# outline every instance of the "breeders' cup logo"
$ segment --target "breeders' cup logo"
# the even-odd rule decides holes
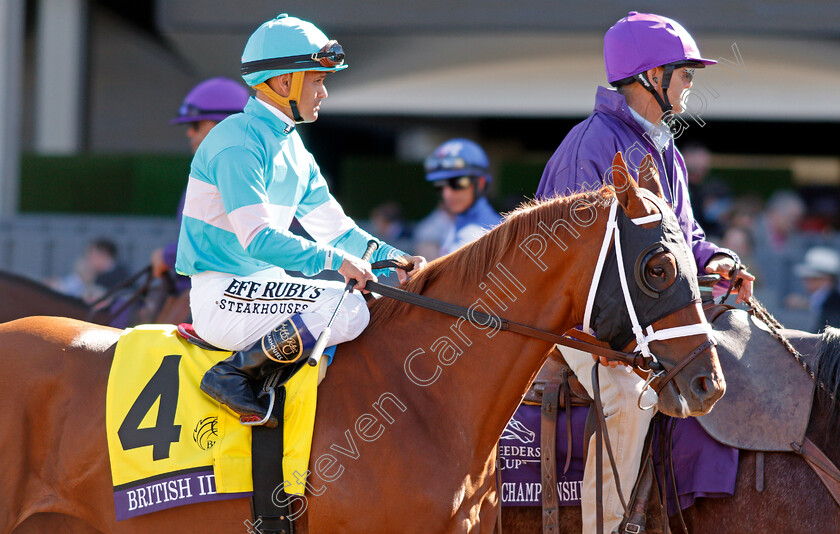
[[[217,429],[218,417],[213,416],[201,419],[196,425],[193,434],[193,439],[200,449],[207,450],[213,447],[217,439],[218,435]]]
[[[514,418],[512,418],[506,427],[501,438],[510,440],[515,439],[523,443],[529,444],[535,442],[535,432],[530,430],[520,422]]]

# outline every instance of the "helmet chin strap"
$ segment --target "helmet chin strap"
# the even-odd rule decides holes
[[[276,92],[265,82],[253,86],[254,89],[261,91],[271,100],[278,105],[291,109],[294,121],[299,124],[305,122],[299,112],[297,103],[301,96],[305,71],[297,71],[292,73],[290,91],[288,97],[283,97]]]
[[[659,105],[663,113],[663,119],[670,128],[673,120],[673,107],[669,100],[667,92],[675,67],[673,64],[669,64],[664,67],[661,95],[647,77],[646,72],[639,73],[633,76],[647,91],[651,93]]]

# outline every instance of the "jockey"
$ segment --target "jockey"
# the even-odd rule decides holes
[[[475,240],[501,221],[501,217],[490,204],[484,194],[491,180],[488,157],[479,145],[469,140],[456,138],[442,143],[425,162],[426,179],[440,192],[444,209],[453,219],[440,245],[439,255],[445,255]]]
[[[607,31],[604,40],[604,57],[608,82],[616,89],[598,88],[594,113],[571,130],[547,164],[537,191],[538,198],[600,188],[611,183],[611,166],[615,152],[622,151],[628,164],[638,169],[642,159],[648,154],[652,155],[666,199],[674,209],[687,242],[691,247],[700,274],[717,273],[728,279],[739,261],[736,254],[706,241],[704,232],[695,219],[690,206],[685,164],[669,127],[676,114],[683,113],[695,70],[717,62],[702,57],[693,39],[678,22],[658,15],[631,12]],[[643,382],[637,375],[615,368],[615,362],[599,369],[603,406],[622,489],[626,498],[638,474],[644,440],[653,412],[638,409],[637,401],[643,390]],[[595,454],[589,453],[585,467],[582,504],[584,534],[596,532],[595,473]],[[608,532],[618,528],[624,514],[609,464],[603,468],[604,524]],[[591,396],[591,369],[593,355],[562,347],[560,351]],[[739,275],[741,284],[737,302],[748,300],[752,293],[753,276],[742,269]],[[645,404],[652,404],[656,398],[644,400]]]
[[[346,284],[290,277],[285,268],[312,276],[324,270],[337,270],[347,280],[356,279],[355,289],[362,290],[367,280],[376,280],[369,263],[359,258],[372,236],[358,228],[331,195],[324,177],[296,131],[297,125],[318,119],[321,101],[328,96],[323,82],[328,74],[345,68],[343,48],[309,22],[282,14],[262,24],[249,38],[242,56],[243,80],[257,91],[241,112],[226,119],[208,134],[192,161],[180,234],[176,265],[178,272],[191,277],[191,309],[196,332],[207,341],[222,348],[238,352],[211,368],[202,379],[201,390],[242,416],[250,418],[264,414],[249,381],[259,379],[288,363],[306,358],[335,310]],[[369,321],[368,311],[361,294],[349,294],[332,324],[332,342],[339,343],[358,337]],[[382,242],[371,261],[403,256],[415,265],[409,276],[425,266],[425,258],[408,255]],[[288,231],[294,216],[315,240],[304,239]],[[405,271],[397,271],[401,282],[407,279]]]
[[[249,95],[247,89],[239,83],[224,77],[217,77],[200,82],[186,95],[176,117],[171,120],[170,125],[187,124],[186,135],[189,141],[193,155],[209,131],[229,115],[241,112],[248,100]],[[152,274],[156,277],[161,277],[167,272],[174,272],[176,257],[177,241],[173,241],[164,247],[155,250],[151,257]],[[188,277],[177,276],[175,282],[176,292],[180,292],[190,288]],[[177,219],[180,224],[184,203],[184,195],[182,195],[177,212]]]

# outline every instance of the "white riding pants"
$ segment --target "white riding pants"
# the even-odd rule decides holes
[[[638,400],[643,388],[644,381],[634,373],[628,373],[624,366],[612,368],[599,366],[600,393],[608,432],[619,475],[622,492],[626,502],[630,495],[639,472],[642,451],[649,424],[656,410],[642,410],[638,408]],[[593,434],[588,446],[587,461],[584,470],[582,502],[583,534],[596,534],[596,465],[595,438]],[[618,494],[607,452],[604,446],[603,463],[603,483],[604,533],[608,534],[618,529],[624,513]],[[566,361],[590,396],[594,398],[591,376],[594,360],[590,353],[558,346]],[[643,406],[656,403],[656,395],[650,388],[643,399]]]
[[[291,277],[283,269],[277,268],[258,272],[248,276],[234,276],[226,273],[206,272],[191,277],[190,303],[195,331],[205,340],[220,348],[235,351],[246,349],[293,315],[298,313],[316,340],[325,328],[337,305],[344,290],[344,283]],[[357,290],[347,296],[333,322],[329,346],[355,339],[369,323],[369,314],[365,301]]]

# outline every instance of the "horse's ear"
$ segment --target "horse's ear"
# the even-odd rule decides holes
[[[630,210],[639,208],[642,204],[640,191],[636,182],[631,176],[621,152],[619,151],[615,155],[611,169],[612,173],[613,183],[617,200],[624,210],[630,215]]]
[[[664,200],[664,194],[659,177],[658,169],[655,164],[651,154],[647,154],[642,161],[639,169],[638,180],[639,186],[648,190],[655,194],[659,198]]]

